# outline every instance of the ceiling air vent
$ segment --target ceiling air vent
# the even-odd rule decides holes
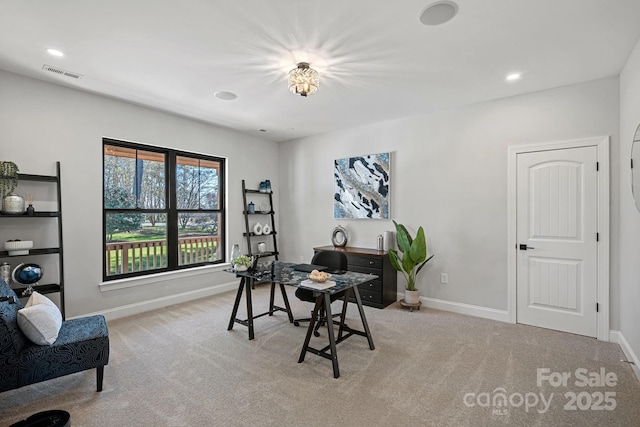
[[[70,78],[78,79],[82,77],[80,74],[68,71],[58,68],[50,66],[45,64],[42,68],[43,70],[55,73],[63,76],[72,77]]]

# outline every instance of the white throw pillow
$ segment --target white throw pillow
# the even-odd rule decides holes
[[[62,325],[62,316],[60,310],[51,300],[35,291],[34,291],[23,309],[18,310],[17,321],[20,328],[25,335],[34,343],[40,345],[49,345],[55,342]]]

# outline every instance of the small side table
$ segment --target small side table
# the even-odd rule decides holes
[[[404,308],[409,308],[410,313],[411,312],[415,309],[420,310],[420,306],[422,305],[422,301],[418,301],[417,303],[408,303],[403,299],[400,300],[400,305]]]

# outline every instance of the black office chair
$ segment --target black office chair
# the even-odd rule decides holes
[[[324,266],[333,271],[346,271],[348,264],[347,256],[343,252],[329,251],[320,251],[315,254],[310,263],[314,265]],[[310,302],[315,304],[316,300],[312,290],[299,287],[295,292],[296,297],[302,301]],[[318,329],[327,322],[325,308],[323,302],[316,325],[314,328],[314,334],[317,338],[320,334]],[[331,302],[344,297],[346,291],[342,291],[334,294],[330,298]],[[294,319],[294,325],[299,326],[300,322],[309,322],[312,318],[304,318],[302,319]],[[331,317],[337,317],[342,314],[336,314]]]

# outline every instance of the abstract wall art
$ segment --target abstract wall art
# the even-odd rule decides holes
[[[334,218],[339,219],[345,218],[362,219],[389,219],[390,175],[390,153],[380,153],[334,160]]]

